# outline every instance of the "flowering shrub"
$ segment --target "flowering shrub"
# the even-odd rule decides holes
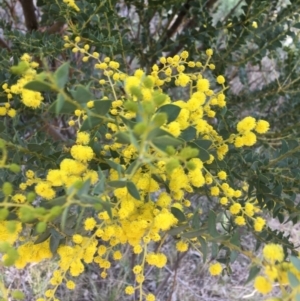
[[[294,185],[297,179],[291,179],[289,172],[298,173],[290,168],[296,164],[296,158],[287,157],[300,149],[292,140],[284,141],[279,151],[264,147],[270,126],[267,120],[247,116],[238,120],[226,103],[230,90],[219,64],[215,63],[213,49],[208,49],[192,60],[188,51],[159,58],[149,68],[149,59],[145,68],[137,68],[132,72],[127,71],[126,64],[103,48],[100,53],[96,52],[100,47],[92,35],[87,35],[83,27],[83,35],[79,36],[71,18],[68,23],[72,32],[54,45],[63,45],[59,66],[55,68],[35,53],[24,53],[10,70],[13,75],[2,83],[2,95],[5,100],[0,104],[1,156],[0,249],[3,265],[23,269],[29,264],[49,260],[57,262],[59,266],[50,279],[49,287],[37,297],[38,301],[58,300],[60,286],[75,290],[79,276],[86,271],[87,265],[98,265],[102,279],[108,278],[111,267],[134,253],[132,269],[134,281],[124,287],[124,295],[132,295],[140,300],[154,301],[156,297],[147,287],[146,282],[149,270],[153,268],[163,269],[168,263],[168,254],[164,249],[164,244],[170,244],[180,254],[192,249],[200,253],[204,263],[209,259],[209,273],[213,276],[229,273],[238,253],[248,256],[252,263],[248,281],[254,280],[254,288],[259,293],[268,295],[277,284],[281,287],[283,300],[299,299],[300,262],[294,247],[282,234],[271,230],[267,222],[268,212],[282,219],[284,212],[289,211],[291,220],[296,221],[298,213],[294,203],[296,192]],[[242,235],[249,232],[264,246],[261,259],[254,251],[241,245]],[[3,300],[25,298],[24,293],[0,285]],[[59,4],[67,15],[82,12],[74,1],[66,0]],[[255,30],[260,22],[252,21],[247,28]],[[86,10],[94,8],[86,3]],[[232,23],[225,28],[231,30]]]
[[[221,163],[230,149],[252,146],[257,142],[257,135],[267,133],[270,123],[249,116],[238,122],[235,130],[230,135],[222,136],[212,122],[218,114],[224,114],[226,85],[224,76],[220,75],[213,80],[206,75],[213,66],[211,62],[213,51],[208,48],[205,63],[190,61],[187,50],[173,57],[160,57],[161,68],[154,64],[149,75],[139,68],[132,76],[122,72],[118,62],[106,57],[102,60],[97,52],[89,52],[90,45],[82,43],[80,36],[71,41],[65,35],[65,47],[81,53],[83,63],[93,59],[100,86],[95,94],[91,93],[89,87],[78,86],[73,90],[68,84],[69,64],[64,62],[55,73],[35,71],[38,65],[28,54],[24,54],[15,71],[22,66],[21,76],[15,84],[2,86],[8,99],[3,108],[7,110],[11,107],[11,99],[18,97],[25,107],[53,112],[57,114],[69,113],[69,126],[76,129],[75,138],[51,166],[42,170],[34,163],[32,168],[21,171],[18,165],[6,163],[6,149],[10,146],[2,139],[2,167],[21,175],[18,187],[7,182],[3,184],[4,199],[1,205],[1,251],[5,254],[3,260],[5,265],[14,265],[20,269],[32,262],[37,262],[59,256],[59,267],[52,276],[49,288],[40,300],[53,300],[57,289],[63,282],[71,291],[76,285],[76,278],[85,271],[84,265],[94,263],[99,264],[102,279],[106,277],[112,262],[122,260],[122,245],[129,245],[133,253],[137,254],[137,262],[133,269],[136,283],[125,288],[125,293],[131,295],[138,289],[140,300],[155,300],[155,296],[143,290],[146,264],[161,268],[167,264],[167,256],[154,243],[162,243],[166,235],[177,236],[176,250],[186,252],[190,246],[204,251],[211,240],[226,245],[228,237],[216,230],[216,212],[210,211],[206,222],[200,222],[197,203],[187,197],[187,193],[206,191],[209,195],[221,204],[218,215],[225,214],[232,223],[233,228],[247,226],[261,233],[266,223],[256,199],[248,195],[246,183],[231,180]],[[280,245],[267,245],[264,249],[264,256],[273,269],[276,262],[281,263],[285,258]],[[172,81],[176,86],[186,90],[186,99],[172,99],[164,90]],[[262,293],[268,293],[272,288],[271,280],[259,275],[255,280],[255,288]],[[79,223],[79,228],[73,226],[77,218],[73,211],[77,208],[90,209]],[[212,275],[219,275],[223,268],[219,262],[210,266],[209,270]],[[54,103],[44,101],[43,91],[58,94]],[[102,90],[100,98],[96,96]]]

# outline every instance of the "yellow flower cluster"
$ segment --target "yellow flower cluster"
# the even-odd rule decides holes
[[[18,269],[23,269],[27,264],[32,263],[37,263],[42,261],[43,260],[52,258],[53,255],[50,249],[50,239],[38,244],[34,244],[33,242],[28,242],[18,247],[17,249],[19,256],[20,257],[16,260],[15,265]]]
[[[256,121],[256,119],[252,117],[248,116],[249,117],[246,117],[237,124],[237,131],[240,133],[237,135],[232,135],[231,137],[231,141],[235,141],[234,142],[235,147],[251,146],[255,144],[257,139],[255,134],[253,130],[260,134],[266,133],[269,129],[269,124],[267,121],[263,120]]]
[[[16,84],[15,84],[10,87],[5,83],[2,87],[7,95],[8,101],[13,98],[13,95],[20,95],[21,100],[25,106],[35,109],[39,107],[43,100],[43,95],[39,92],[26,89],[23,88],[26,84],[34,79],[36,75],[36,70],[33,69],[39,66],[37,62],[31,62],[32,58],[28,54],[24,54],[21,58],[21,62],[23,62],[26,66],[22,72],[22,77],[18,80]],[[15,117],[16,113],[14,109],[9,110],[10,104],[9,101],[5,106],[0,108],[0,112],[0,116],[2,116],[1,111],[4,112],[4,107],[7,111],[7,114],[11,117]]]
[[[210,120],[216,116],[218,110],[225,106],[225,78],[219,74],[213,83],[204,76],[205,70],[213,70],[215,66],[209,62],[214,52],[209,48],[206,52],[207,58],[205,64],[188,60],[189,55],[187,51],[173,57],[164,57],[160,59],[161,69],[155,63],[149,75],[138,68],[131,77],[119,71],[119,64],[107,57],[102,59],[97,52],[90,53],[88,44],[80,46],[81,38],[77,36],[73,43],[65,36],[65,48],[72,48],[73,53],[81,52],[83,63],[93,59],[98,61],[94,66],[103,78],[99,80],[99,85],[110,85],[113,90],[114,99],[108,115],[113,116],[107,124],[107,133],[99,151],[94,150],[90,141],[91,137],[88,132],[77,132],[75,143],[69,150],[71,158],[64,158],[57,169],[48,170],[45,179],[39,178],[30,169],[25,173],[27,180],[19,185],[22,191],[33,185],[37,195],[47,200],[55,198],[57,190],[90,180],[92,186],[98,182],[98,173],[89,167],[95,162],[99,161],[99,155],[111,159],[112,163],[126,169],[135,161],[143,163],[136,167],[132,173],[125,174],[116,169],[110,168],[106,173],[107,181],[127,183],[95,197],[110,204],[112,219],[105,210],[85,218],[83,225],[85,236],[75,233],[69,241],[57,249],[60,257],[59,270],[52,276],[51,283],[54,287],[45,293],[45,298],[51,298],[60,283],[66,280],[66,286],[70,289],[74,289],[75,285],[67,276],[77,277],[84,272],[84,264],[95,262],[101,268],[101,277],[105,279],[112,260],[119,260],[123,257],[119,247],[129,244],[134,254],[143,254],[143,260],[135,266],[134,271],[137,287],[129,286],[125,289],[126,294],[133,294],[137,288],[141,288],[144,281],[144,272],[146,263],[162,269],[167,263],[167,257],[160,251],[153,252],[152,244],[162,241],[162,235],[179,223],[174,213],[174,209],[187,216],[186,209],[191,203],[185,196],[206,185],[211,196],[219,198],[221,203],[231,214],[236,224],[242,226],[248,222],[257,231],[262,231],[265,224],[264,219],[255,215],[260,211],[254,202],[243,195],[242,190],[233,188],[227,183],[228,175],[223,169],[208,170],[209,166],[214,161],[223,161],[231,143],[237,147],[253,145],[256,141],[256,136],[253,131],[260,134],[268,130],[269,124],[265,121],[247,117],[237,124],[238,133],[225,140],[215,129]],[[146,139],[153,130],[170,133],[166,136],[175,140],[192,127],[195,131],[195,139],[208,143],[205,160],[197,156],[199,150],[192,147],[177,148],[170,146],[164,151],[150,139]],[[31,80],[36,72],[30,67],[17,84],[8,89],[7,93],[20,94],[24,104],[33,108],[39,107],[42,100],[41,95],[23,88],[24,84]],[[30,262],[36,262],[50,257],[48,241],[33,248],[37,248],[32,257],[24,255],[30,243],[22,245],[18,250],[20,257],[16,263],[20,268]],[[162,91],[163,86],[172,81],[179,87],[189,87],[190,92],[186,99],[172,99]],[[124,144],[117,140],[117,134],[128,132],[140,139],[137,143]],[[168,123],[167,114],[159,112],[166,105],[172,105],[180,112]],[[222,264],[216,263],[209,267],[211,275],[219,275],[222,271]],[[176,249],[180,252],[188,251],[189,241],[181,240],[176,245]],[[126,97],[117,98],[115,88],[117,83],[124,86]],[[84,110],[79,109],[74,112],[80,126],[80,118],[88,118]],[[11,198],[16,202],[23,203],[22,194],[16,194]],[[146,300],[152,301],[156,298],[151,294],[146,294],[140,289]],[[269,250],[266,258],[277,260]],[[168,190],[161,189],[161,182],[167,183]],[[86,104],[91,109],[95,106],[92,100]],[[132,129],[124,120],[136,124]],[[136,190],[134,194],[129,184],[135,185]],[[71,127],[76,124],[73,118],[69,123]],[[30,63],[30,57],[25,59]],[[135,121],[142,118],[141,122]]]
[[[9,228],[9,222],[5,221],[1,221],[0,224],[0,242],[6,242],[12,245],[13,244],[16,242],[22,229],[22,224],[20,223],[16,223],[12,232]]]
[[[271,243],[266,245],[263,249],[263,274],[265,275],[260,275],[255,278],[254,285],[255,289],[262,294],[267,294],[271,292],[276,283],[279,283],[280,286],[293,285],[290,281],[294,278],[298,281],[300,280],[300,274],[299,267],[297,267],[291,262],[284,261],[285,256],[283,248],[281,245]],[[298,262],[300,259],[297,258]]]

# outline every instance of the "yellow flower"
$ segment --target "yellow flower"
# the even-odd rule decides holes
[[[207,92],[209,90],[210,84],[208,80],[206,79],[199,79],[197,82],[197,90],[201,92]]]
[[[79,244],[81,244],[83,241],[83,237],[81,235],[77,234],[73,235],[72,239],[74,243]]]
[[[235,221],[236,224],[240,226],[242,226],[246,224],[245,219],[243,216],[237,216],[234,221]]]
[[[256,125],[255,129],[254,129],[257,133],[262,134],[266,133],[269,129],[270,126],[268,122],[264,120],[259,120]]]
[[[127,286],[125,289],[125,293],[129,295],[132,295],[134,292],[135,291],[133,286]]]
[[[225,80],[224,76],[220,75],[219,75],[216,80],[217,80],[217,83],[222,84],[226,83],[225,82]]]
[[[9,109],[7,113],[8,116],[12,118],[16,116],[16,110],[14,109]]]
[[[222,267],[220,263],[214,263],[216,264],[211,264],[209,268],[209,271],[212,276],[215,276],[221,274],[222,270]]]
[[[258,217],[255,219],[254,226],[255,231],[259,232],[262,231],[262,230],[266,223],[264,219],[260,217]]]
[[[228,198],[227,197],[223,197],[220,199],[220,203],[223,205],[226,205],[228,202]]]
[[[218,175],[219,179],[224,180],[226,180],[227,176],[226,172],[225,171],[221,171],[217,173],[219,174]]]
[[[246,117],[237,124],[237,131],[240,133],[242,133],[250,131],[254,129],[256,125],[256,121],[255,118],[249,116],[247,117]]]
[[[251,146],[255,144],[257,139],[256,140],[256,135],[252,132],[246,132],[248,133],[244,133],[243,137],[242,135],[243,143],[246,146]]]
[[[54,190],[51,187],[49,183],[45,182],[39,182],[35,187],[35,192],[40,196],[48,200],[50,200],[54,198],[56,194]]]
[[[95,219],[91,217],[92,218],[87,218],[84,223],[84,229],[87,231],[93,230],[95,227],[97,223]]]
[[[239,213],[241,209],[241,205],[238,203],[234,203],[236,204],[231,205],[229,209],[232,215],[233,213],[234,215]]]
[[[255,21],[252,22],[252,27],[256,29],[258,26],[257,22]]]
[[[264,277],[262,276],[258,276],[255,278],[254,285],[255,289],[259,292],[263,294],[265,294],[269,293],[272,289],[272,283]]]
[[[66,287],[71,290],[75,289],[76,285],[73,281],[69,280],[68,282],[67,280]]]
[[[212,56],[213,54],[213,50],[211,49],[207,49],[206,52],[207,57],[208,56]]]
[[[79,145],[73,145],[70,151],[73,158],[77,160],[85,163],[92,160],[94,156],[94,153],[91,147],[87,146]]]
[[[76,143],[79,144],[85,145],[89,143],[90,139],[90,134],[86,132],[78,132],[77,134]]]
[[[271,243],[266,245],[263,250],[263,255],[266,260],[271,263],[275,263],[275,261],[282,262],[284,258],[284,256],[283,247],[280,245]]]
[[[188,250],[188,244],[186,242],[180,241],[176,243],[176,249],[180,252],[184,252]]]
[[[17,203],[25,203],[26,199],[26,197],[22,194],[15,194],[12,198],[13,201]]]

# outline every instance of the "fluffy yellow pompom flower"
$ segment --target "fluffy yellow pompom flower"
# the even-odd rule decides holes
[[[129,295],[132,295],[134,292],[135,291],[133,286],[127,286],[125,289],[125,293]]]
[[[82,162],[86,162],[91,161],[94,156],[94,153],[91,147],[87,146],[79,145],[73,145],[70,151],[73,158],[77,160]]]
[[[176,243],[176,249],[180,252],[184,252],[188,250],[188,244],[186,242],[180,241]]]
[[[237,216],[234,221],[235,221],[236,224],[240,226],[242,226],[246,224],[245,219],[243,216]]]
[[[236,204],[231,205],[229,209],[232,215],[233,213],[234,215],[239,213],[241,209],[241,205],[238,203],[234,203]]]
[[[134,76],[131,76],[127,77],[125,81],[125,85],[124,88],[127,94],[131,94],[131,88],[134,87],[139,87],[140,85],[140,79],[138,77]]]
[[[83,237],[81,235],[77,234],[73,235],[72,239],[74,243],[79,244],[81,244],[83,241]]]
[[[217,80],[217,83],[220,84],[224,84],[225,83],[225,79],[224,76],[220,75],[219,75],[216,80]]]
[[[218,175],[219,179],[224,180],[227,178],[227,175],[225,171],[222,171],[218,172]]]
[[[208,56],[212,56],[213,54],[213,50],[211,49],[207,49],[206,52],[207,57]]]
[[[242,133],[253,130],[254,129],[256,125],[256,121],[254,117],[249,116],[247,117],[246,117],[237,124],[237,131],[240,133]]]
[[[259,120],[256,125],[255,130],[257,133],[262,134],[266,133],[268,131],[270,126],[268,122],[264,120]]]
[[[16,194],[12,197],[12,200],[17,203],[25,203],[26,199],[26,198],[27,197],[22,194],[18,194],[20,193]]]
[[[77,134],[76,143],[79,144],[85,145],[89,143],[90,139],[90,134],[86,132],[78,132]]]
[[[40,196],[48,200],[50,200],[54,198],[56,194],[54,190],[51,188],[50,184],[49,184],[45,182],[39,182],[35,187],[35,192]]]
[[[275,263],[275,261],[282,262],[284,258],[284,256],[283,247],[280,245],[271,243],[266,245],[263,250],[263,255],[266,260],[271,263]]]
[[[254,282],[254,286],[259,293],[265,294],[269,293],[272,289],[272,283],[266,279],[266,278],[262,276],[257,276],[259,277],[256,277]]]
[[[68,282],[67,280],[66,287],[70,290],[71,290],[75,289],[76,285],[73,281],[69,280]]]
[[[211,264],[209,268],[209,271],[212,276],[214,276],[219,275],[222,271],[222,267],[220,263],[214,263],[216,264]]]
[[[248,132],[246,133],[242,136],[243,142],[245,146],[253,146],[256,142],[257,141],[256,136],[253,132]]]
[[[182,87],[184,87],[189,83],[190,79],[191,78],[187,75],[182,73],[180,74],[179,75],[177,81],[178,85]]]
[[[154,295],[150,293],[151,294],[147,294],[146,299],[146,301],[155,301],[156,299]]]
[[[92,218],[87,218],[84,223],[84,229],[87,231],[93,230],[95,228],[96,224],[97,224],[95,219],[91,217]]]
[[[263,227],[265,226],[266,222],[263,218],[259,217],[258,217],[255,219],[254,226],[255,231],[259,232],[262,231]]]
[[[199,79],[197,82],[197,87],[198,91],[203,92],[207,92],[209,90],[210,84],[208,80],[206,79]]]

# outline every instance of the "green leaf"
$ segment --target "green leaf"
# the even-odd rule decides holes
[[[181,110],[182,109],[178,106],[172,104],[168,104],[160,107],[156,112],[157,113],[164,113],[166,114],[168,118],[167,123],[169,123],[175,120],[178,116]]]
[[[210,156],[209,152],[206,150],[211,146],[212,142],[209,140],[205,140],[199,139],[192,142],[188,142],[188,145],[199,150],[198,159],[199,157],[202,161],[206,161],[209,160]]]
[[[259,267],[255,265],[251,267],[249,272],[248,277],[245,283],[246,284],[250,282],[258,275],[260,271],[260,267]]]
[[[168,146],[172,146],[176,147],[183,144],[183,141],[179,139],[169,136],[161,136],[152,139],[152,143],[158,148],[163,151],[167,151],[166,150]]]
[[[89,179],[85,181],[81,187],[77,192],[78,193],[76,193],[79,198],[82,194],[88,194],[88,193],[90,189],[91,183],[90,179]]]
[[[137,123],[133,121],[125,118],[126,117],[120,116],[119,116],[123,122],[128,128],[133,129],[136,124]]]
[[[84,131],[93,129],[95,126],[99,126],[102,124],[102,120],[101,117],[88,116],[88,118],[84,120],[80,129],[80,131]]]
[[[196,130],[193,126],[189,126],[189,127],[182,131],[180,136],[178,137],[184,140],[185,141],[190,141],[194,139],[195,139],[197,131]]]
[[[175,236],[182,233],[183,231],[189,227],[189,225],[187,224],[183,224],[185,225],[181,225],[168,231],[168,234],[172,236]]]
[[[199,212],[198,211],[199,207],[197,207],[194,212],[192,219],[192,223],[191,224],[193,229],[199,229],[201,225]]]
[[[63,95],[59,93],[57,96],[57,99],[52,103],[48,109],[48,111],[56,114],[57,115],[61,113],[66,114],[74,114],[74,111],[79,108],[74,104],[68,101],[66,101]]]
[[[119,173],[124,173],[124,168],[119,164],[111,160],[105,159],[105,160],[108,165]]]
[[[105,116],[109,111],[111,107],[112,101],[110,100],[95,100],[94,103],[94,108],[96,113],[100,115]]]
[[[193,231],[185,232],[181,234],[181,238],[182,237],[190,239],[197,237],[199,237],[199,236],[204,234],[207,233],[207,229],[200,229],[202,230]]]
[[[98,183],[95,186],[92,192],[92,194],[98,195],[103,193],[105,189],[105,180],[106,178],[100,167],[98,165],[98,178],[100,179]]]
[[[61,234],[54,229],[53,228],[49,231],[51,231],[50,244],[50,249],[52,253],[52,254],[56,254],[56,252],[59,246],[60,242],[60,240],[64,237]]]
[[[299,282],[298,278],[291,272],[289,271],[287,272],[288,276],[289,284],[294,288],[298,286],[300,282]]]
[[[166,131],[159,128],[155,128],[154,130],[150,131],[150,132],[147,137],[148,140],[152,140],[153,138],[157,138],[162,136],[166,136],[173,137],[170,133]]]
[[[130,173],[134,170],[137,170],[138,168],[141,164],[140,160],[134,160],[128,167],[125,172],[127,174],[132,174]]]
[[[34,244],[38,244],[43,242],[47,240],[51,234],[49,227],[48,229],[38,236],[38,237],[34,242]]]
[[[212,141],[210,140],[201,139],[197,139],[197,140],[192,141],[199,146],[201,148],[205,150],[208,150],[211,145],[212,145]]]
[[[183,222],[187,219],[186,218],[183,212],[179,209],[175,207],[171,207],[171,213],[177,218],[179,222]]]
[[[208,230],[209,234],[213,237],[215,237],[219,236],[219,234],[216,229],[216,214],[212,211],[210,211],[208,217]]]
[[[233,263],[237,258],[239,254],[239,252],[235,250],[231,250],[230,255],[230,263]]]
[[[297,293],[295,297],[295,301],[300,301],[300,293]]]
[[[61,218],[61,222],[60,227],[63,232],[64,232],[65,228],[68,215],[69,209],[71,207],[66,207],[63,212]]]
[[[117,188],[122,188],[127,186],[127,181],[117,180],[115,181],[111,181],[107,183],[109,186]]]
[[[23,88],[30,90],[41,92],[49,92],[54,90],[52,86],[50,84],[40,81],[34,80],[36,81],[32,81],[26,84]]]
[[[300,23],[297,23],[292,25],[295,29],[296,28],[300,29]]]
[[[116,142],[123,144],[130,144],[131,142],[130,136],[128,132],[119,132],[115,134],[114,137],[116,137]]]
[[[133,197],[138,200],[142,199],[140,197],[140,196],[139,192],[134,183],[129,181],[127,183],[127,187],[128,191],[132,197]]]
[[[64,87],[68,80],[69,74],[69,69],[70,65],[69,62],[65,62],[55,71],[54,76],[55,82],[58,88],[59,87],[60,89],[64,88]]]
[[[290,256],[290,260],[295,268],[299,271],[300,271],[300,260],[299,258],[294,256]]]
[[[203,257],[203,263],[205,263],[207,258],[207,251],[208,253],[207,248],[208,250],[207,246],[207,243],[205,239],[203,237],[199,236],[198,235],[198,239],[201,245],[201,250]]]
[[[91,94],[89,90],[85,87],[82,85],[78,85],[76,91],[71,91],[72,97],[77,101],[82,104],[86,104],[86,103],[94,98],[93,94]]]

